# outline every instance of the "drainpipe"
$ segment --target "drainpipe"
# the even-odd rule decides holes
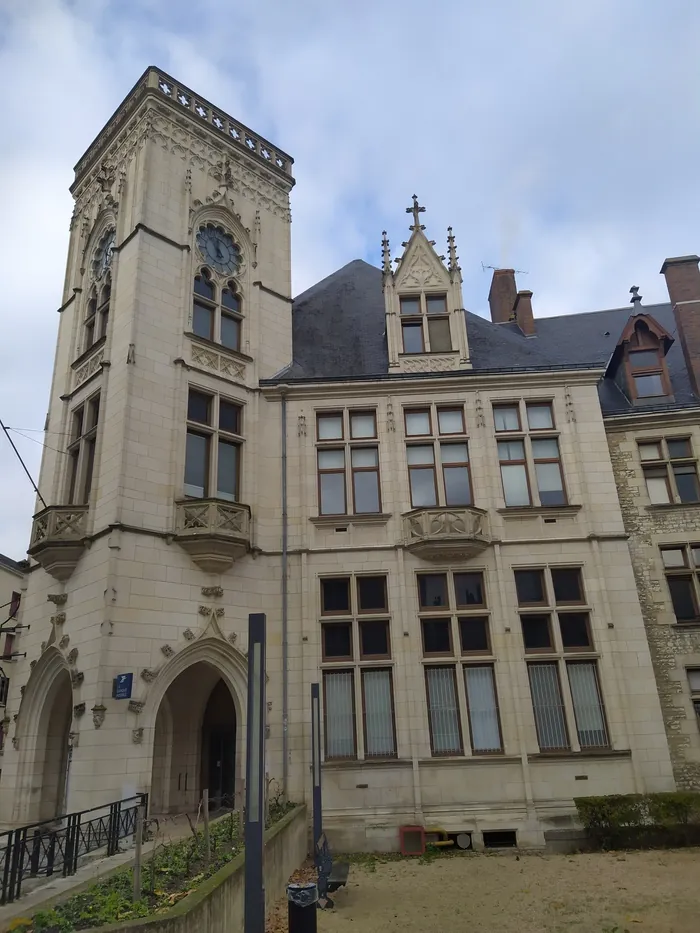
[[[281,395],[281,458],[282,480],[282,684],[283,688],[282,707],[283,741],[283,758],[282,791],[284,798],[287,799],[288,791],[288,774],[289,770],[288,757],[288,625],[288,523],[287,500],[287,403],[286,394],[289,387],[285,385],[280,387]]]

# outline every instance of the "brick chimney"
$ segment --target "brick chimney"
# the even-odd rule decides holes
[[[700,397],[700,272],[698,265],[700,258],[696,255],[665,259],[660,272],[665,276],[668,292],[673,308],[677,332],[683,352],[686,366],[694,393]]]
[[[504,323],[513,319],[513,313],[517,296],[517,290],[515,280],[515,271],[511,269],[496,269],[494,272],[488,298],[491,312],[491,319],[493,323]]]
[[[532,298],[533,292],[529,290],[519,290],[517,294],[514,307],[515,319],[520,329],[525,336],[533,336],[535,333],[535,326],[532,305]]]

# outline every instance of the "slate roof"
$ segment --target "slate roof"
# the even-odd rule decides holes
[[[14,560],[1,553],[0,554],[0,567],[3,567],[22,576],[26,569],[23,563]]]
[[[387,377],[388,361],[381,270],[361,260],[354,260],[298,296],[293,302],[293,362],[270,382]],[[471,312],[465,312],[471,360],[474,371],[487,371],[606,367],[627,321],[635,309],[629,305],[622,308],[536,319],[536,337],[525,337],[515,323],[497,324]],[[650,314],[675,338],[666,358],[675,399],[643,405],[644,409],[686,406],[700,404],[691,389],[671,305],[667,303],[641,307],[635,310]],[[611,378],[603,378],[599,388],[602,408],[607,413],[632,410],[632,406]]]

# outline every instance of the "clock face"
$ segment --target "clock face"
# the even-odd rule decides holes
[[[197,245],[205,260],[218,272],[222,274],[232,274],[238,271],[240,264],[240,252],[230,235],[221,228],[210,225],[200,228],[197,237]]]
[[[96,250],[94,260],[94,270],[96,277],[100,278],[107,272],[111,265],[114,246],[115,246],[115,232],[113,229],[107,231],[102,238]]]

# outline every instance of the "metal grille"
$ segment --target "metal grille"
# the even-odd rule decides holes
[[[119,840],[134,834],[139,806],[147,809],[148,795],[143,794],[89,810],[58,817],[53,820],[28,825],[0,834],[0,875],[2,879],[2,894],[0,903],[7,904],[19,898],[23,881],[28,878],[53,875],[60,872],[64,877],[75,874],[80,856],[105,848],[108,856],[117,853]]]
[[[565,715],[556,663],[536,663],[528,665],[533,706],[539,746],[542,751],[567,749],[569,745],[565,719]]]
[[[428,706],[433,754],[437,755],[460,754],[462,750],[454,673],[454,667],[430,667],[426,669]]]
[[[567,666],[580,748],[592,748],[607,747],[609,742],[601,694],[598,679],[596,662],[571,662]]]
[[[464,669],[471,733],[472,748],[476,752],[501,752],[502,746],[493,668],[488,666],[469,666]]]
[[[396,754],[393,720],[393,713],[391,687],[391,675],[389,670],[363,670],[362,675],[366,744],[365,752],[368,757],[390,757]]]

